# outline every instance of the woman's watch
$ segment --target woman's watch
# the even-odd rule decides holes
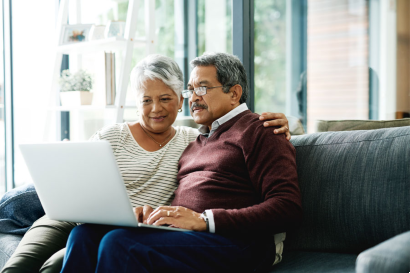
[[[205,211],[201,214],[201,218],[206,222],[206,231],[209,232],[209,220],[206,214],[206,211]]]

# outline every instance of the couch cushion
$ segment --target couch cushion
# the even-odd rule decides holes
[[[355,262],[357,255],[351,254],[330,253],[316,252],[287,251],[286,251],[283,253],[283,258],[282,262],[272,267],[271,273],[279,273],[283,272],[290,273],[298,273],[302,272],[307,273],[321,273],[319,272],[334,273],[338,272],[343,273],[355,273]]]
[[[410,118],[404,118],[406,119],[386,120],[379,121],[369,120],[319,120],[317,123],[317,132],[338,131],[364,130],[378,129],[395,127],[408,126],[410,125]]]
[[[408,232],[398,235],[380,244],[361,253],[358,257],[356,263],[356,273],[382,273],[386,272],[393,273],[410,272],[410,230]]]
[[[5,233],[23,235],[35,221],[45,214],[33,184],[27,184],[13,189],[6,193],[0,200],[0,232]]]
[[[0,233],[0,270],[2,269],[7,261],[14,252],[23,236],[21,235],[16,235],[6,234]]]
[[[296,149],[296,157],[299,181],[302,197],[302,205],[304,212],[304,219],[302,225],[295,230],[287,232],[287,238],[284,249],[293,250],[325,251],[358,253],[403,232],[410,230],[410,200],[408,196],[410,191],[410,126],[403,127],[364,131],[329,132],[293,137],[291,141]]]

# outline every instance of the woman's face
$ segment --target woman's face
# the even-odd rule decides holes
[[[140,121],[145,128],[154,133],[161,133],[169,130],[176,118],[178,113],[178,109],[182,107],[183,97],[178,98],[178,97],[174,91],[160,80],[156,79],[154,80],[147,80],[141,91],[138,95],[139,107],[141,114],[141,119]]]

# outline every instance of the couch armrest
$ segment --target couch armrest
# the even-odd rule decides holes
[[[387,272],[391,273],[400,272],[410,272],[410,230],[381,243],[363,252],[357,257],[356,264],[356,273],[378,273]]]

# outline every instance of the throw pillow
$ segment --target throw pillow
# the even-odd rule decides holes
[[[28,184],[12,189],[3,196],[0,201],[0,233],[16,234],[23,235],[35,221],[45,214],[44,210],[38,197],[35,188],[33,184]]]

